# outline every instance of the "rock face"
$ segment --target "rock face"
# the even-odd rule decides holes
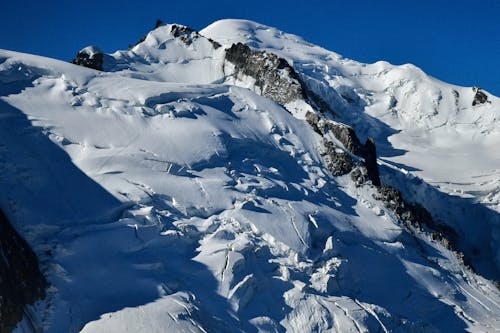
[[[186,45],[191,45],[192,42],[199,37],[199,34],[194,30],[193,29],[186,26],[174,25],[172,25],[171,30],[171,35],[176,38],[178,38],[183,41]]]
[[[487,102],[487,95],[478,87],[473,87],[473,92],[474,90],[475,94],[472,104],[472,106],[474,106],[478,104],[483,104]]]
[[[21,238],[10,224],[5,215],[0,210],[0,332],[10,332],[23,317],[27,305],[32,304],[36,301],[45,297],[45,290],[47,283],[45,279],[39,270],[37,257],[26,242]]]
[[[324,138],[324,145],[326,149],[323,155],[327,169],[335,176],[341,176],[349,173],[354,169],[355,163],[351,156],[334,145],[334,143]]]
[[[394,212],[402,222],[422,230],[424,226],[430,230],[432,238],[439,241],[448,248],[458,252],[456,248],[457,240],[457,235],[454,230],[447,226],[436,222],[428,211],[424,207],[417,203],[409,203],[405,201],[400,191],[390,186],[379,186],[377,189],[378,194],[373,197],[384,202],[386,207]]]
[[[378,171],[376,149],[375,143],[372,138],[368,138],[364,144],[361,143],[352,127],[339,123],[329,121],[325,123],[328,129],[344,146],[347,149],[353,154],[363,158],[367,169],[369,178],[376,187],[381,185]]]
[[[380,180],[377,159],[375,142],[372,138],[368,138],[365,144],[361,143],[352,127],[325,119],[323,115],[310,112],[305,116],[307,121],[317,133],[323,136],[325,149],[323,156],[326,166],[331,173],[335,176],[350,174],[356,186],[360,186],[368,180],[378,189],[375,198],[383,202],[387,208],[393,211],[401,222],[421,230],[425,227],[430,231],[432,237],[442,243],[447,247],[456,251],[456,245],[457,235],[455,231],[447,226],[436,222],[428,211],[422,206],[416,203],[407,203],[399,190],[389,186],[383,186]],[[330,134],[343,145],[347,152],[342,149],[328,138]],[[363,161],[355,158],[360,156]]]
[[[255,85],[260,88],[262,95],[271,99],[283,105],[289,102],[299,99],[307,99],[305,93],[298,76],[294,69],[290,66],[286,60],[268,52],[251,50],[249,47],[241,43],[237,43],[232,45],[226,52],[226,60],[234,65],[235,75],[238,79],[244,76],[249,76],[255,79]]]
[[[400,219],[407,222],[413,226],[420,228],[424,225],[431,226],[436,226],[429,212],[421,206],[417,204],[409,204],[404,200],[400,191],[389,186],[380,186],[378,189],[378,194],[376,198],[384,202],[386,207],[395,212]]]
[[[102,71],[103,69],[103,64],[104,54],[97,47],[93,46],[89,46],[79,51],[76,57],[72,61],[72,63],[78,65]]]
[[[201,37],[203,37],[197,31],[189,27],[180,25],[173,24],[171,27],[171,32],[170,32],[172,36],[179,39],[187,46],[191,45],[195,40]],[[222,46],[218,42],[211,40],[213,39],[207,39],[211,42],[215,49],[216,49]]]
[[[366,169],[366,176],[376,187],[381,185],[376,157],[376,147],[374,141],[370,138],[362,145],[353,128],[349,126],[324,119],[322,116],[312,113],[308,113],[305,118],[311,126],[315,129],[315,131],[325,137],[329,134],[333,135],[344,147],[350,153],[364,159],[363,165]],[[334,149],[334,144],[325,139],[326,154],[329,160],[327,163],[330,171],[336,176],[346,174],[352,171],[355,165],[353,158],[339,148]]]

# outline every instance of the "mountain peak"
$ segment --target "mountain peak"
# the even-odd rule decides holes
[[[500,326],[500,293],[495,282],[500,279],[500,183],[499,178],[500,100],[478,88],[454,86],[432,78],[412,65],[394,66],[384,61],[367,64],[348,59],[277,29],[246,20],[220,20],[198,32],[184,25],[159,23],[136,46],[107,55],[94,46],[82,49],[72,64],[0,49],[0,207],[5,216],[1,224],[13,226],[17,233],[0,233],[0,258],[15,258],[0,266],[0,271],[18,270],[2,286],[21,281],[13,294],[0,285],[0,313],[8,313],[16,305],[8,326],[26,313],[17,330],[55,332],[179,332],[276,332],[293,331],[490,332]],[[47,292],[34,291],[24,300],[17,296],[32,280]],[[40,271],[11,263],[23,252]]]

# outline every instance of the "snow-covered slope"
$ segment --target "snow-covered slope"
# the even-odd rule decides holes
[[[462,251],[469,252],[477,263],[485,258],[496,258],[497,274],[486,273],[491,277],[498,276],[500,261],[500,151],[497,146],[500,141],[500,99],[480,90],[488,98],[485,103],[475,103],[476,89],[450,85],[428,76],[413,65],[394,66],[385,62],[362,64],[305,42],[299,37],[253,22],[241,20],[223,20],[214,23],[200,32],[226,46],[239,42],[261,50],[268,50],[288,60],[293,66],[307,85],[331,105],[340,120],[354,127],[361,138],[375,137],[384,182],[393,185],[402,190],[408,200],[421,203],[439,220],[452,226],[470,244],[462,245]],[[478,269],[488,273],[490,268]],[[476,256],[471,253],[482,253]]]
[[[198,33],[179,25],[167,25],[159,27],[147,35],[144,40],[129,51],[119,51],[106,57],[104,68],[127,76],[166,82],[205,83],[220,83],[248,88],[259,94],[278,100],[298,118],[305,118],[305,114],[313,109],[299,97],[281,101],[284,91],[295,89],[293,85],[283,83],[277,94],[266,94],[266,86],[257,82],[263,75],[252,70],[238,70],[224,51],[236,43],[242,43],[258,50],[284,58],[292,65],[306,89],[326,103],[331,110],[329,117],[354,127],[358,136],[364,141],[368,136],[375,139],[384,183],[400,188],[407,200],[423,204],[440,223],[449,226],[459,234],[458,248],[465,253],[467,261],[481,273],[496,280],[500,273],[500,174],[498,168],[500,164],[500,151],[495,147],[500,140],[500,99],[481,91],[488,101],[473,106],[477,90],[446,84],[430,77],[412,65],[394,66],[384,62],[365,64],[343,58],[337,54],[306,42],[300,38],[254,22],[239,20],[223,20],[214,23]],[[267,55],[257,55],[263,60],[243,66],[261,66],[269,73],[269,64],[277,60]],[[277,76],[288,76],[278,68]],[[252,77],[247,72],[257,74]]]
[[[500,329],[500,294],[495,284],[465,267],[458,255],[426,233],[405,224],[377,198],[377,188],[368,183],[357,187],[349,175],[333,177],[324,162],[325,140],[304,118],[307,111],[315,111],[314,103],[295,94],[284,107],[274,101],[264,86],[250,76],[238,75],[238,66],[227,62],[225,50],[237,41],[287,59],[307,88],[333,109],[327,117],[353,125],[362,139],[372,135],[376,140],[384,183],[406,186],[409,196],[438,214],[459,232],[469,233],[471,246],[483,246],[477,257],[488,278],[496,278],[494,257],[498,227],[498,175],[493,170],[499,157],[493,144],[499,143],[499,100],[488,94],[489,102],[472,107],[473,89],[446,85],[409,66],[394,67],[384,62],[365,66],[305,42],[299,38],[249,21],[227,20],[217,22],[198,33],[174,24],[158,27],[133,49],[103,56],[103,72],[50,59],[0,50],[0,207],[38,255],[49,284],[46,299],[37,303],[17,331],[75,332],[172,331],[215,332],[350,331],[435,332],[468,331],[488,332]],[[485,220],[448,220],[456,208],[474,204]],[[471,192],[474,185],[455,185],[455,177],[476,177],[483,172],[485,184],[478,186],[484,193]],[[476,202],[460,201],[453,207],[447,193],[456,188],[473,195]],[[438,159],[449,155],[470,163],[451,170]],[[292,72],[269,65],[286,84],[296,82]],[[459,155],[473,151],[478,154],[475,162]],[[277,59],[265,54],[261,56],[268,63]],[[433,182],[450,183],[438,190]],[[470,148],[471,137],[477,145]]]

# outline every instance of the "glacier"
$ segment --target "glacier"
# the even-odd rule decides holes
[[[33,55],[0,49],[0,209],[37,255],[42,273],[49,284],[44,298],[29,306],[14,332],[350,332],[488,332],[500,330],[500,149],[500,99],[482,90],[451,85],[431,77],[413,65],[395,66],[385,62],[364,65],[277,29],[246,20],[220,20],[198,32],[178,24],[159,25],[131,49],[103,55],[95,46],[80,51],[90,59],[100,53],[95,69]],[[407,224],[380,196],[380,188],[369,179],[357,183],[352,174],[363,171],[363,159],[331,132],[317,131],[308,120],[315,113],[326,124],[352,127],[362,143],[371,138],[375,142],[380,181],[400,191],[407,205],[418,204],[455,239],[436,238],[432,226]],[[351,160],[353,170],[334,176],[328,162],[328,149]],[[238,42],[256,61],[242,64],[226,54]],[[478,91],[487,98],[475,103]]]

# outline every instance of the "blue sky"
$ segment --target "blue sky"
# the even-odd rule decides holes
[[[339,53],[346,57],[365,62],[385,60],[395,64],[413,63],[434,77],[450,83],[468,86],[478,85],[500,97],[500,0],[456,0],[372,1],[368,0],[348,1],[309,0],[293,1],[256,0],[250,1],[223,0],[151,1],[49,1],[4,0],[0,13],[0,48],[32,53],[70,61],[78,50],[85,46],[93,44],[108,52],[126,48],[150,30],[158,18],[168,23],[179,23],[200,29],[216,20],[224,18],[245,18],[276,27],[284,31],[300,35],[309,41]]]

